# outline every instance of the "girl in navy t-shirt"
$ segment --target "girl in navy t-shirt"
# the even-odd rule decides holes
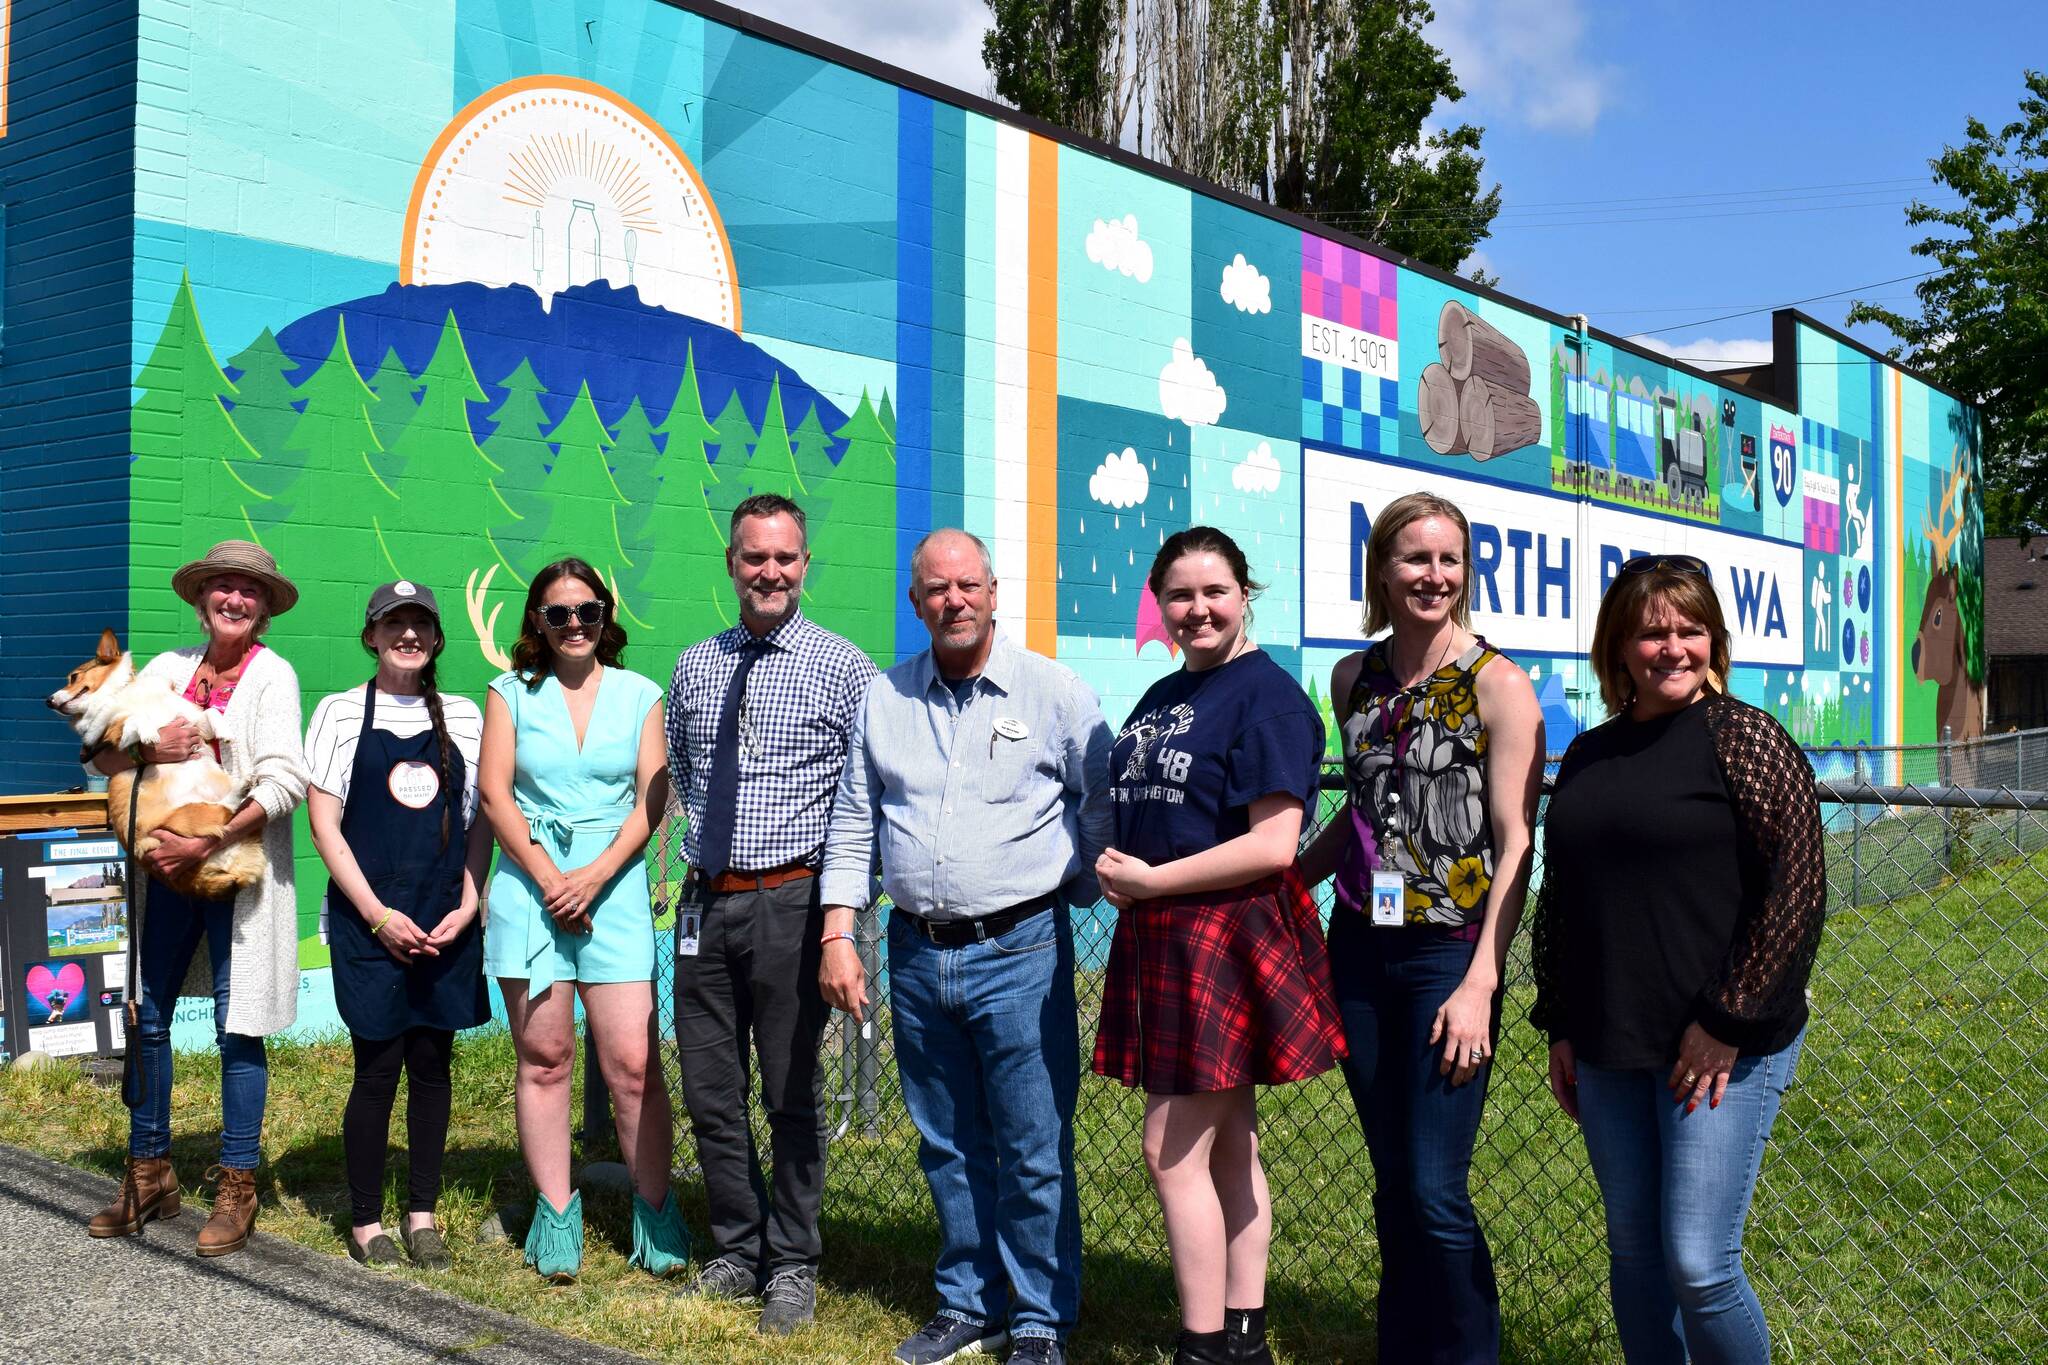
[[[1314,802],[1325,737],[1320,717],[1299,684],[1246,635],[1253,584],[1241,549],[1220,530],[1194,526],[1166,540],[1147,579],[1185,666],[1151,687],[1130,714],[1110,756],[1116,842],[1096,864],[1105,897],[1119,910],[1093,1067],[1100,1074],[1147,1091],[1144,1150],[1178,1259],[1217,1267],[1198,1284],[1178,1266],[1183,1328],[1175,1361],[1265,1360],[1263,1290],[1252,1303],[1226,1304],[1225,1283],[1263,1285],[1272,1209],[1256,1146],[1255,1086],[1303,1080],[1336,1066],[1345,1051],[1317,914],[1293,864],[1305,811]]]

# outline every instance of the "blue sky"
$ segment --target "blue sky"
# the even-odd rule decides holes
[[[1880,0],[1876,3],[1697,4],[1684,0],[1437,0],[1433,38],[1450,56],[1469,97],[1446,115],[1484,125],[1488,175],[1503,184],[1505,207],[1480,257],[1507,292],[1626,335],[1650,332],[1674,354],[1713,362],[1767,357],[1770,307],[1926,270],[1907,248],[1925,233],[1905,227],[1904,204],[1937,194],[1925,164],[1976,115],[1995,128],[2015,116],[2024,65],[2048,63],[2048,5],[2035,0],[1939,5]],[[983,0],[901,0],[893,5],[845,4],[843,0],[742,0],[744,8],[980,95],[988,92],[978,47],[989,20]],[[1860,294],[1911,312],[1911,281],[1861,289]],[[1801,305],[1820,320],[1839,324],[1855,292]],[[1880,328],[1855,333],[1874,346],[1889,344]]]

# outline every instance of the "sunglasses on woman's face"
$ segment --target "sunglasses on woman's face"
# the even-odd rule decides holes
[[[1695,556],[1684,554],[1654,554],[1636,556],[1623,563],[1618,571],[1621,576],[1663,570],[1706,577],[1711,577],[1708,566],[1703,560]]]
[[[553,604],[542,607],[540,613],[544,626],[553,630],[567,629],[572,621],[586,628],[595,627],[603,622],[605,615],[605,605],[599,600],[588,600],[573,606]]]

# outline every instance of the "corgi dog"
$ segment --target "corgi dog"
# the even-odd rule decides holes
[[[192,725],[205,742],[217,738],[210,713],[178,694],[164,679],[139,677],[131,658],[110,629],[101,636],[95,656],[71,671],[63,687],[48,697],[46,705],[67,717],[88,747],[154,744],[170,721],[181,719]],[[132,823],[137,835],[130,853],[140,859],[160,845],[153,832],[162,829],[189,837],[219,835],[246,795],[215,758],[209,744],[202,744],[196,754],[184,762],[150,765],[110,776],[108,788],[109,818],[117,838],[126,845]],[[201,899],[223,899],[260,880],[265,865],[262,850],[253,839],[243,839],[220,847],[201,864],[169,882],[179,892]]]

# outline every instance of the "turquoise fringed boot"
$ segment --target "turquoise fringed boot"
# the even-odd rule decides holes
[[[637,1193],[633,1196],[632,1219],[633,1248],[628,1262],[661,1279],[666,1279],[685,1273],[689,1263],[691,1247],[690,1233],[680,1217],[672,1189],[658,1211]]]
[[[565,1209],[556,1210],[545,1197],[536,1192],[534,1217],[525,1242],[525,1262],[552,1284],[573,1284],[580,1269],[583,1245],[583,1225],[581,1192],[573,1194]]]

